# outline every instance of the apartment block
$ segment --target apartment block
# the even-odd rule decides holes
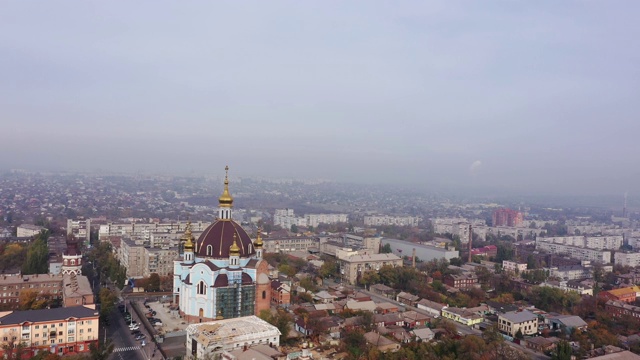
[[[87,244],[89,244],[90,240],[91,223],[91,219],[79,219],[75,220],[71,219],[67,219],[67,226],[66,230],[67,236],[72,236],[79,240],[83,241]]]
[[[519,263],[511,261],[505,260],[503,260],[502,266],[504,271],[507,272],[515,273],[519,273],[523,272],[527,270],[527,264],[525,263]]]
[[[383,266],[389,265],[394,267],[399,266],[403,266],[403,260],[399,257],[393,254],[372,254],[368,255],[355,255],[344,258],[339,258],[338,261],[342,280],[353,285],[357,283],[357,281],[365,272],[370,270],[377,271]]]
[[[615,264],[626,266],[635,267],[640,266],[640,252],[616,252],[614,255],[614,260]]]
[[[567,236],[563,237],[546,237],[537,239],[537,241],[551,243],[584,248],[600,250],[618,250],[623,244],[623,236]]]
[[[595,261],[606,264],[611,262],[611,252],[606,250],[591,249],[587,248],[560,244],[545,241],[540,238],[536,239],[536,250],[543,250],[553,254],[561,254],[576,259],[590,261]]]
[[[500,208],[502,209],[497,209],[493,212],[492,221],[492,226],[496,227],[501,226],[518,227],[523,225],[524,219],[523,215],[521,212],[506,208]]]
[[[532,312],[526,311],[513,311],[498,315],[498,330],[512,337],[515,337],[519,330],[524,335],[535,335],[538,331],[538,316]]]
[[[419,217],[405,216],[373,215],[375,216],[364,216],[364,226],[390,226],[392,225],[397,226],[406,226],[417,227],[419,223],[420,219]]]
[[[43,230],[46,230],[46,228],[39,226],[31,224],[22,224],[17,227],[16,232],[16,236],[19,237],[30,237],[34,236],[38,234]]]
[[[297,251],[308,251],[311,249],[319,249],[319,238],[312,236],[301,236],[299,237],[283,237],[265,238],[263,239],[265,252],[270,253],[275,253]]]
[[[98,341],[99,327],[99,312],[92,307],[84,306],[22,311],[10,311],[0,312],[0,345],[0,356],[4,356],[4,345],[11,346],[19,342],[24,344],[26,352],[24,356],[31,357],[41,351],[52,352],[62,356],[73,353],[85,353],[89,351],[89,345]]]

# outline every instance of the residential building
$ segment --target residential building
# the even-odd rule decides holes
[[[593,296],[593,288],[589,286],[584,285],[579,282],[574,280],[572,281],[564,281],[566,280],[556,281],[549,280],[538,285],[543,286],[555,288],[562,290],[566,292],[575,292],[581,295],[588,295]]]
[[[126,238],[121,240],[121,245],[117,253],[120,264],[126,268],[127,276],[130,278],[140,278],[144,277],[145,271],[144,265],[145,263],[144,254],[145,256],[145,250],[143,244],[138,244],[130,239]]]
[[[188,359],[201,359],[207,356],[215,358],[219,356],[225,351],[229,352],[238,349],[254,346],[260,344],[276,348],[278,347],[281,334],[277,327],[270,324],[256,316],[252,316],[240,317],[193,324],[189,325],[186,330],[186,346]]]
[[[300,236],[298,237],[276,237],[263,239],[265,252],[270,253],[276,253],[296,251],[307,251],[319,248],[319,238],[312,236]]]
[[[422,299],[417,303],[416,307],[419,309],[427,311],[431,316],[435,318],[439,318],[441,315],[443,309],[447,308],[447,305],[428,300],[426,299]]]
[[[91,219],[79,219],[75,220],[71,219],[67,219],[67,225],[66,232],[68,237],[72,236],[86,244],[90,244]]]
[[[44,227],[31,224],[22,224],[17,227],[16,231],[16,235],[18,238],[23,237],[32,237],[38,234],[43,230],[47,230]]]
[[[618,250],[623,244],[623,236],[565,236],[563,237],[542,237],[536,240],[536,241],[584,248],[599,250]]]
[[[589,261],[583,261],[581,265],[569,265],[547,268],[544,270],[548,270],[550,277],[556,277],[563,280],[576,280],[580,279],[591,278],[593,275],[594,268]],[[605,273],[613,271],[613,266],[609,265],[603,265],[602,269]]]
[[[153,272],[161,276],[168,276],[173,274],[173,264],[176,259],[179,259],[179,251],[178,247],[166,248],[147,248],[145,247],[142,255],[143,259],[142,269],[144,277],[149,277]]]
[[[247,233],[232,217],[233,199],[229,191],[229,177],[225,176],[223,193],[219,198],[218,217],[196,240],[187,224],[184,237],[184,250],[182,259],[174,261],[174,279],[173,283],[174,303],[179,305],[180,313],[188,322],[207,321],[222,317],[226,319],[259,314],[261,310],[270,309],[271,295],[271,281],[269,277],[268,263],[262,259],[264,249],[260,230],[254,242]]]
[[[0,344],[10,346],[19,342],[24,343],[26,352],[23,356],[31,357],[40,351],[52,352],[62,356],[67,354],[84,353],[89,352],[89,345],[98,341],[99,327],[99,312],[92,307],[82,306],[22,311],[10,311],[0,312]],[[0,357],[4,355],[3,345],[0,349]]]
[[[20,294],[26,291],[34,291],[43,296],[50,296],[54,299],[62,299],[63,293],[63,275],[36,274],[32,275],[0,276],[0,288],[3,292],[0,292],[0,309],[18,309]]]
[[[549,326],[550,330],[554,331],[559,330],[563,331],[569,336],[574,330],[578,330],[583,331],[587,330],[588,325],[581,317],[574,315],[550,315],[546,317],[545,321]]]
[[[394,289],[383,284],[374,284],[369,287],[369,291],[370,291],[375,294],[387,297],[392,297],[394,292],[395,292]]]
[[[635,267],[640,266],[640,252],[623,252],[619,251],[614,254],[614,261],[616,265],[620,265],[624,266]]]
[[[431,320],[431,317],[411,310],[401,313],[401,317],[403,320],[403,325],[405,328],[412,329],[418,327],[428,326]]]
[[[398,216],[378,215],[373,216],[364,216],[364,226],[406,226],[417,227],[419,223],[420,219],[419,217],[405,216]]]
[[[365,272],[370,270],[377,271],[384,266],[403,266],[403,262],[401,258],[393,254],[371,254],[369,255],[355,255],[343,258],[338,258],[338,263],[342,280],[352,285],[356,284],[358,280]]]
[[[602,291],[598,293],[598,296],[604,299],[609,300],[619,301],[628,303],[632,303],[636,300],[637,294],[635,289],[631,287],[624,288],[614,289],[606,291]]]
[[[521,212],[506,208],[502,208],[494,210],[492,218],[492,226],[496,227],[501,226],[518,227],[523,225],[524,218]]]
[[[453,307],[447,307],[442,309],[442,317],[449,319],[468,326],[473,326],[481,323],[485,319],[480,315],[470,311],[466,309]]]
[[[605,305],[605,311],[609,314],[614,318],[618,319],[625,318],[630,318],[640,322],[640,307],[638,306],[631,305],[624,301],[608,300]]]
[[[527,270],[527,264],[525,263],[520,263],[512,261],[504,260],[503,259],[502,267],[503,265],[503,269],[505,272],[516,273],[521,273]]]
[[[75,272],[67,275],[63,276],[62,284],[63,294],[62,298],[63,300],[63,307],[84,306],[94,304],[94,295],[90,284],[86,276],[76,275]]]
[[[164,223],[159,222],[143,223],[134,222],[124,223],[109,223],[105,225],[101,225],[99,229],[99,237],[100,241],[104,241],[112,237],[118,237],[129,238],[135,241],[140,241],[141,245],[145,244],[150,245],[152,240],[152,236],[159,236],[159,234],[172,234],[171,238],[175,242],[167,245],[172,246],[176,246],[180,240],[186,229],[187,224],[189,223],[193,236],[198,236],[207,228],[210,223],[205,221],[190,222],[186,221],[180,221]],[[159,244],[162,241],[156,240]]]
[[[547,338],[539,336],[534,337],[527,337],[521,340],[521,345],[525,347],[541,353],[545,353],[553,350],[556,346],[556,343],[561,339],[554,337]]]
[[[538,315],[526,310],[523,311],[517,311],[504,313],[498,315],[498,329],[502,332],[512,337],[515,337],[519,330],[524,335],[532,335],[538,333]]]
[[[291,301],[291,289],[289,285],[276,280],[271,281],[271,304],[275,306],[282,306],[286,307],[290,305]]]
[[[382,246],[389,244],[394,254],[400,257],[407,256],[412,257],[414,249],[416,257],[423,261],[428,261],[436,259],[444,259],[448,260],[459,257],[459,252],[456,250],[449,250],[444,247],[439,247],[431,245],[427,245],[418,243],[414,243],[407,241],[395,239],[384,238],[380,241]]]
[[[294,225],[300,227],[307,227],[307,220],[303,217],[296,217],[293,209],[276,209],[274,214],[273,221],[275,226],[279,226],[285,229],[289,230]]]
[[[321,224],[325,224],[348,223],[348,214],[305,214],[304,218],[306,222],[306,226],[317,227]]]
[[[384,336],[378,332],[372,331],[373,332],[368,332],[364,334],[365,340],[366,338],[367,343],[377,348],[381,352],[394,352],[399,350],[401,346],[399,343],[389,339]]]
[[[443,280],[444,284],[452,287],[458,289],[467,289],[480,286],[477,275],[470,273],[463,273],[461,274],[450,274],[445,276]]]
[[[418,296],[408,293],[404,292],[400,292],[396,297],[396,301],[397,301],[409,306],[415,307],[417,303],[420,299]]]
[[[600,262],[600,263],[607,264],[611,262],[611,252],[607,250],[592,249],[567,245],[559,244],[542,240],[543,238],[536,238],[536,250],[544,250],[553,254],[562,254],[575,259]]]

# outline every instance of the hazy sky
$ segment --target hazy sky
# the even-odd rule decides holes
[[[435,186],[484,187],[489,185],[525,192],[640,193],[640,2],[636,1],[387,1],[253,1],[15,1],[0,2],[0,140],[4,147],[0,168],[107,170],[220,174],[228,162],[234,174],[330,179],[348,181],[421,183]]]

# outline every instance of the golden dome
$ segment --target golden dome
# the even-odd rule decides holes
[[[256,240],[254,244],[254,247],[258,249],[263,247],[263,243],[261,235],[261,230],[259,227],[257,231],[257,236]]]
[[[236,239],[236,235],[234,232],[233,237],[233,244],[230,246],[229,250],[230,256],[239,256],[240,252],[240,248],[237,244]]]
[[[219,198],[219,206],[222,207],[232,207],[233,202],[233,198],[230,193],[228,187],[229,182],[228,179],[228,172],[229,168],[227,165],[225,168],[226,173],[225,176],[224,185],[224,189],[222,194]]]
[[[185,234],[183,238],[185,241],[184,249],[192,251],[194,247],[194,243],[193,242],[194,238],[192,234],[191,227],[191,223],[192,222],[188,221],[186,227]]]

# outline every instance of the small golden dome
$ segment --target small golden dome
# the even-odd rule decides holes
[[[192,251],[194,247],[194,243],[193,242],[194,238],[192,234],[191,227],[191,223],[192,222],[188,221],[186,227],[185,234],[183,238],[185,241],[184,249]]]
[[[240,252],[240,248],[237,244],[236,239],[236,235],[234,232],[233,239],[233,244],[229,247],[230,256],[239,256]]]
[[[256,240],[254,244],[254,247],[258,249],[263,247],[263,243],[261,235],[261,230],[259,227],[257,231],[257,236]]]
[[[232,207],[233,203],[233,198],[230,193],[228,187],[229,182],[228,179],[228,172],[229,168],[227,165],[225,168],[226,173],[225,176],[224,185],[224,189],[222,194],[219,198],[219,206],[222,207]]]

